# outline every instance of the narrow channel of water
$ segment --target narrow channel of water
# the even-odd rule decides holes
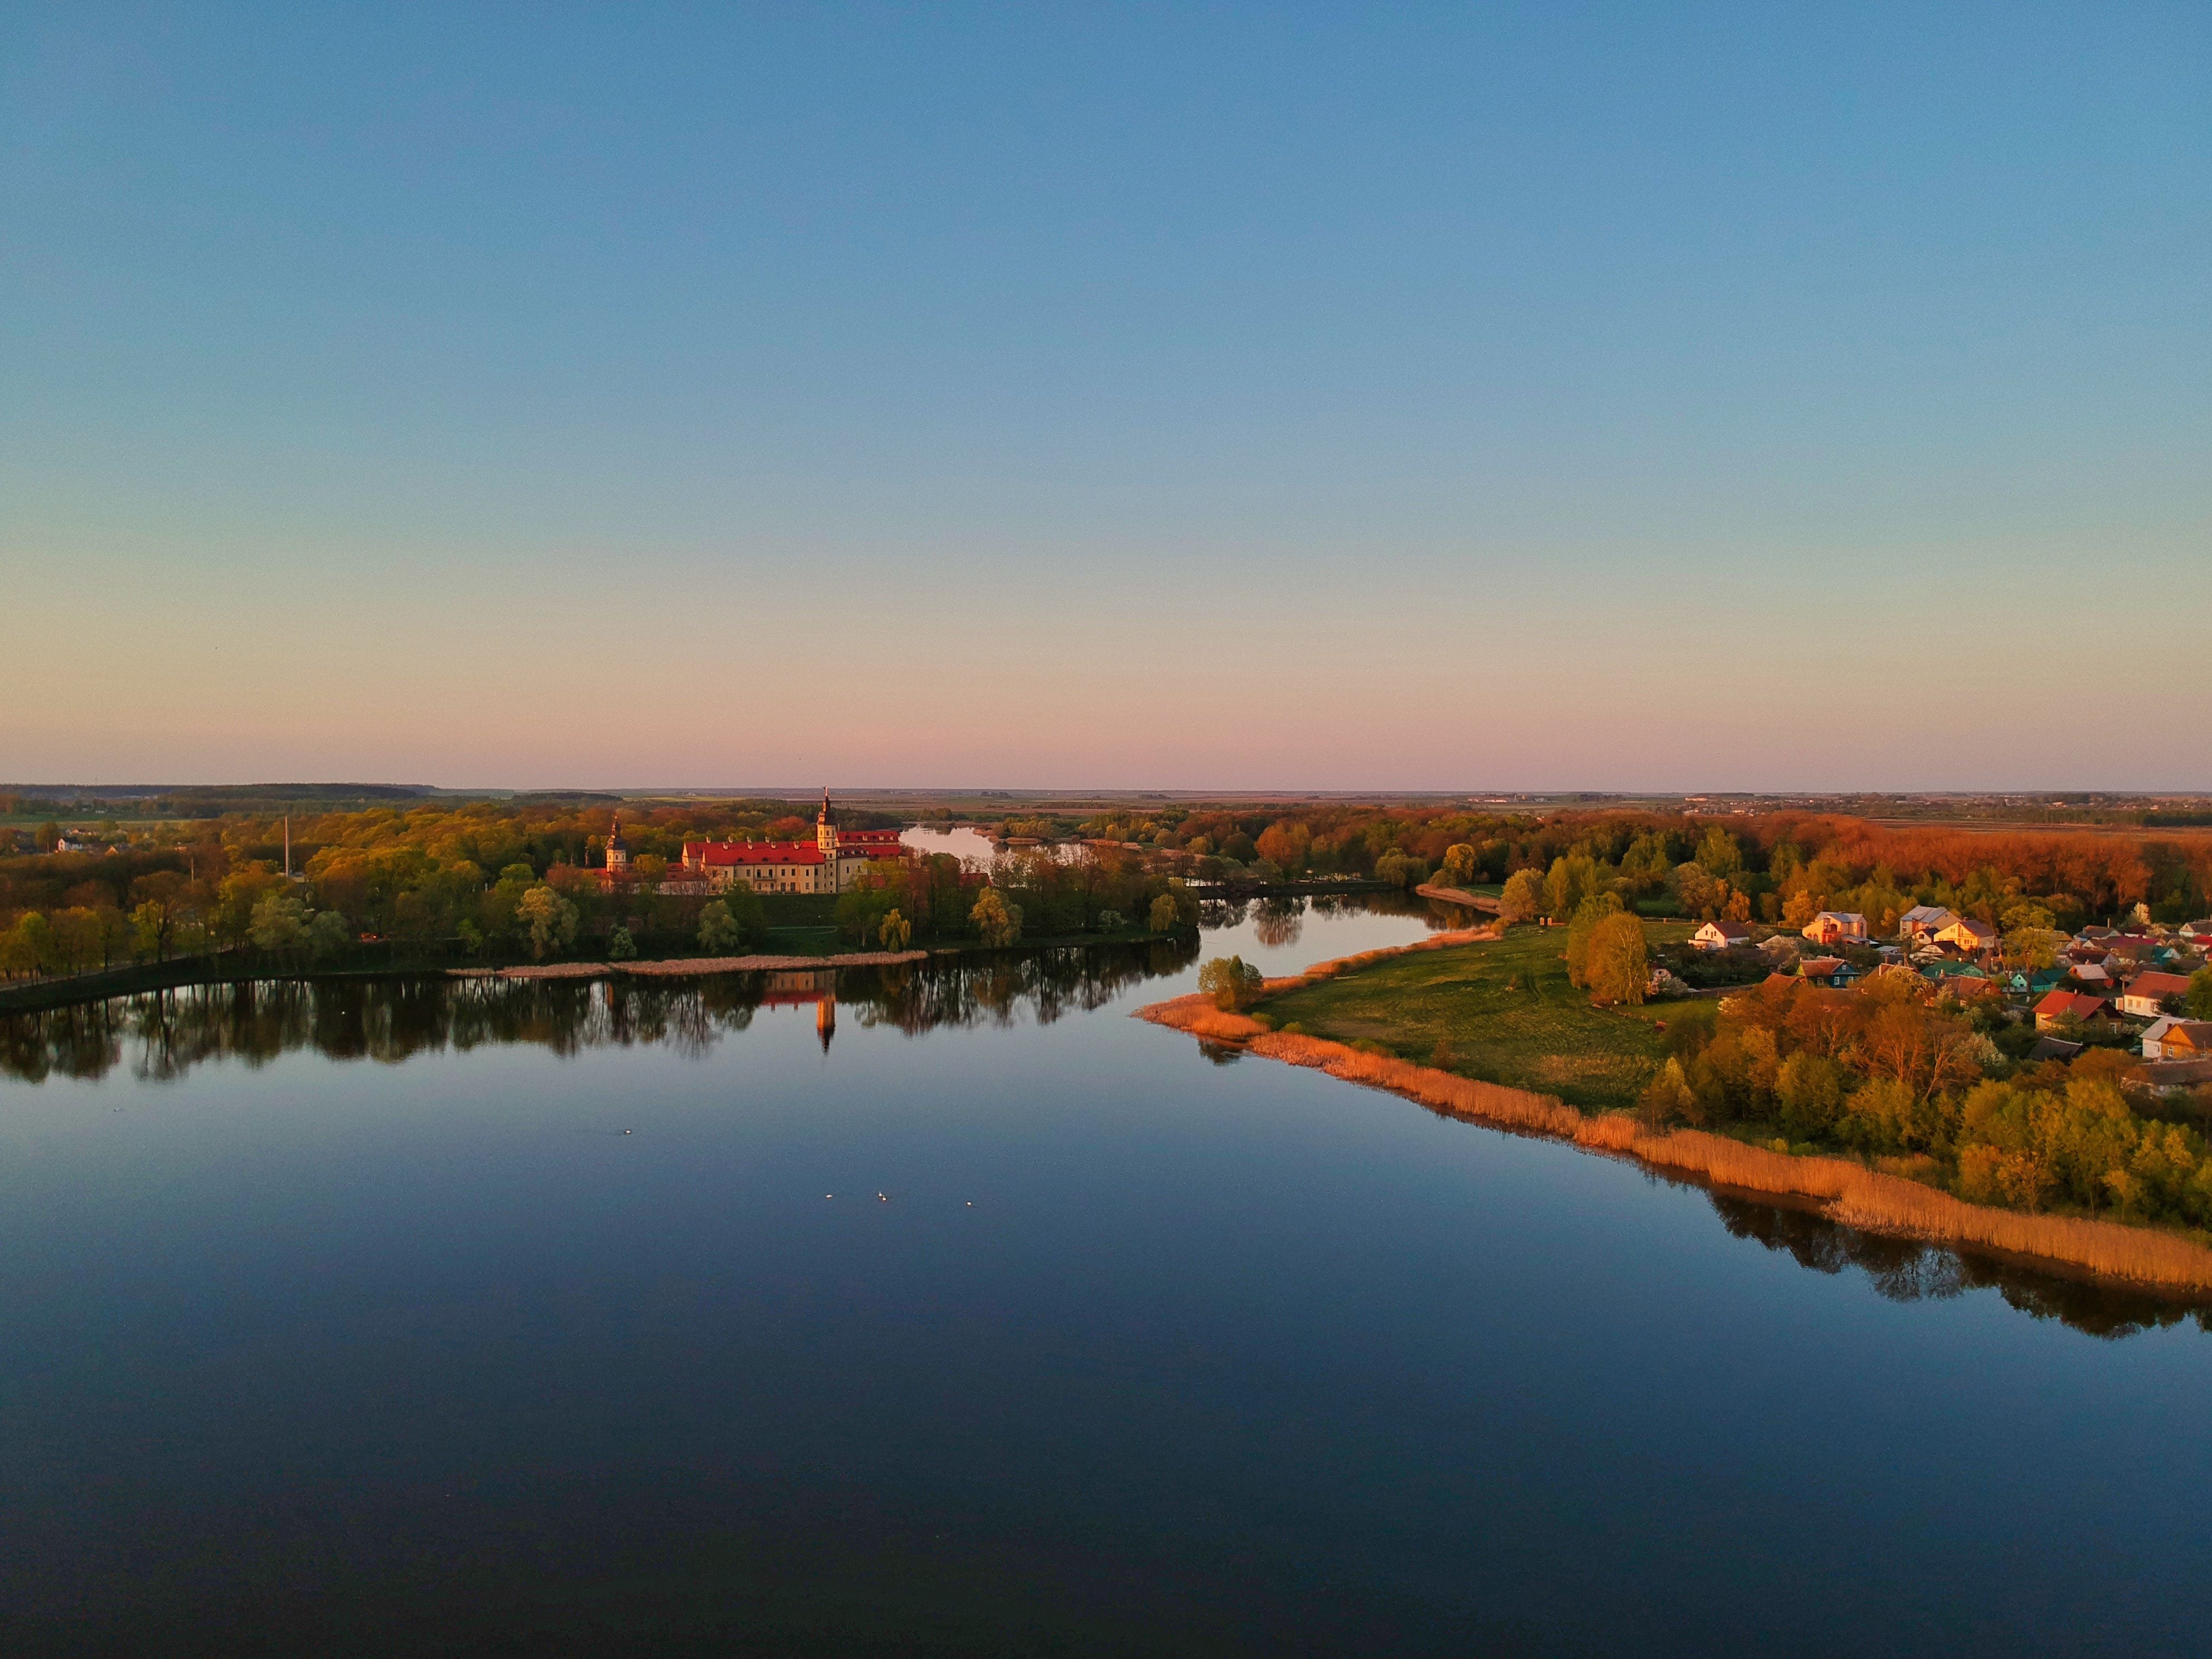
[[[1710,1195],[1557,1146],[1462,1125],[1306,1071],[1218,1054],[1127,1015],[1193,982],[1198,956],[1166,945],[918,971],[625,987],[411,981],[204,989],[3,1023],[0,1044],[0,1650],[237,1653],[318,1649],[864,1652],[2197,1652],[2212,1606],[2197,1542],[2212,1449],[2212,1342],[2166,1306],[1846,1232],[1804,1214]],[[1418,935],[1427,915],[1285,901],[1210,915],[1205,954],[1237,951],[1272,973]]]

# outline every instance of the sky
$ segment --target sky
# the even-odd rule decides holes
[[[2099,6],[58,7],[0,6],[0,781],[363,780],[508,787],[945,787],[1400,790],[2212,788],[2212,7]]]

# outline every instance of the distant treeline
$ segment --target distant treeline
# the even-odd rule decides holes
[[[2212,910],[2212,838],[2124,833],[1972,832],[1812,814],[1673,816],[1617,810],[1538,813],[1334,804],[1281,807],[1158,805],[1098,815],[1012,820],[1000,828],[1101,842],[1090,860],[1012,860],[993,878],[1008,914],[975,914],[986,878],[973,872],[900,874],[897,896],[869,890],[839,918],[849,939],[877,938],[891,909],[918,939],[1094,932],[1110,920],[1135,931],[1185,916],[1170,877],[1258,879],[1352,876],[1412,886],[1438,872],[1457,884],[1518,884],[1514,897],[1565,919],[1594,893],[1682,914],[1788,921],[1821,908],[1858,910],[1885,933],[1911,903],[1936,903],[2008,927],[2023,913],[2063,928],[2144,905],[2155,921],[2189,921]],[[400,800],[343,811],[289,811],[293,868],[305,880],[284,881],[283,804],[116,837],[116,852],[0,856],[0,972],[52,973],[252,942],[264,950],[311,951],[353,938],[506,941],[541,955],[627,930],[704,926],[711,897],[654,890],[688,839],[811,837],[811,803],[736,799],[643,806],[621,813],[639,883],[604,893],[596,872],[617,804],[568,798],[558,800]],[[840,809],[850,827],[894,827],[900,816]],[[747,926],[746,906],[726,902],[716,939]]]

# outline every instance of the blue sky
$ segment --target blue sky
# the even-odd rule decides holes
[[[1485,788],[2212,787],[2212,13],[2201,7],[1341,9],[82,8],[0,8],[0,546],[15,575],[0,675],[0,774],[18,781],[393,776],[452,784],[931,784]]]

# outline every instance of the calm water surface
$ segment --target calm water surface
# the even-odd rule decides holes
[[[1223,1060],[1127,1012],[1194,980],[1197,957],[1169,947],[837,985],[829,1030],[814,975],[633,991],[411,982],[199,993],[7,1026],[0,1098],[0,1652],[2203,1653],[2212,1642],[2206,1510],[2212,1473],[2212,1340],[2172,1311],[1862,1238],[1267,1061]],[[1275,906],[1223,924],[1206,941],[1276,970],[1418,934],[1420,917]]]

